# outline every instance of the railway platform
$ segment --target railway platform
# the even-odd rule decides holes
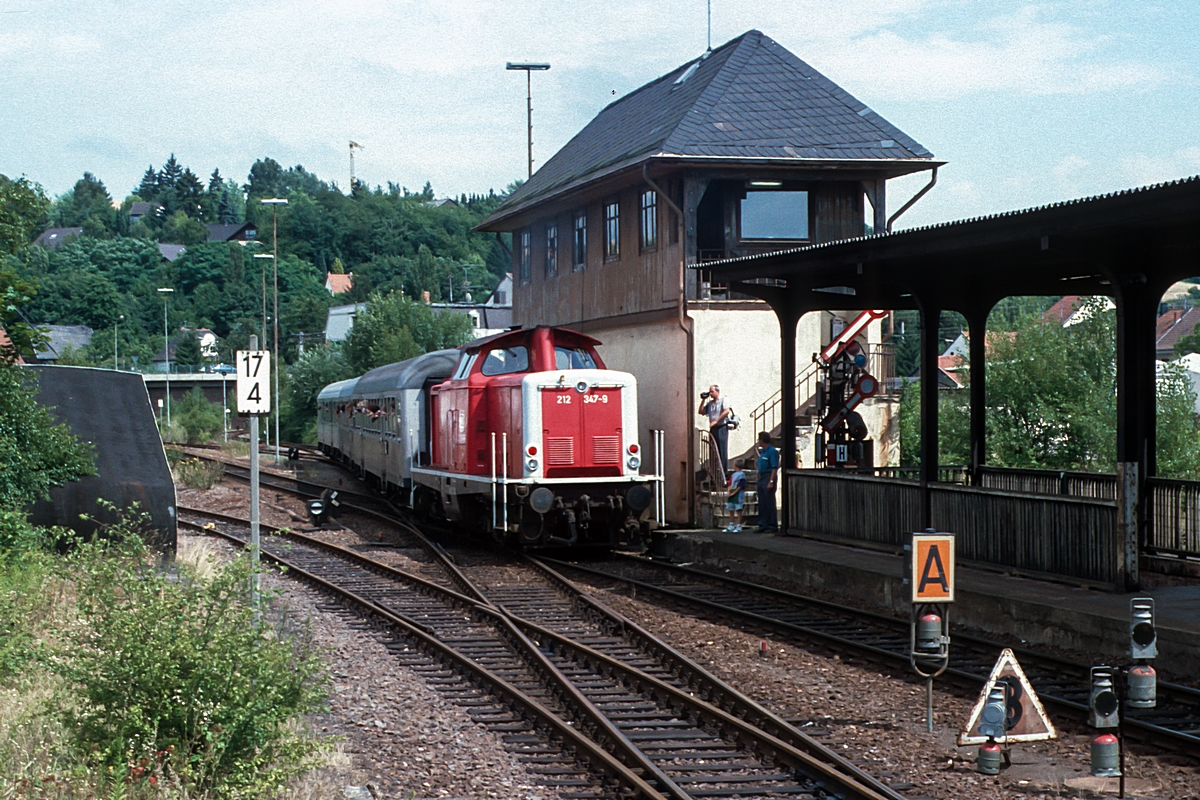
[[[1194,684],[1200,677],[1200,584],[1159,586],[1128,594],[1009,574],[958,564],[956,599],[951,612],[951,623],[983,632],[1000,643],[1048,646],[1106,657],[1114,664],[1128,661],[1129,597],[1150,596],[1155,599],[1159,657],[1154,664],[1177,681]],[[910,613],[909,588],[904,582],[905,557],[894,552],[863,548],[806,537],[748,533],[732,534],[711,530],[670,531],[655,543],[654,553],[673,562],[717,570],[729,576],[761,582],[765,579],[795,586],[798,594],[813,589],[845,604],[900,615]]]

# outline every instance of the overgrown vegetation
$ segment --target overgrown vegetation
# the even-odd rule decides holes
[[[209,489],[222,479],[224,472],[224,465],[217,461],[207,461],[196,458],[185,458],[178,461],[174,468],[177,481],[192,489],[203,490]]]

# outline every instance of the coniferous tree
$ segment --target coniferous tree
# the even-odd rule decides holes
[[[158,174],[151,164],[145,172],[137,189],[136,193],[143,201],[152,202],[156,200],[160,191],[159,184]]]
[[[174,187],[177,205],[177,209],[181,210],[191,218],[197,220],[203,219],[205,215],[205,195],[203,182],[188,168],[184,168]]]

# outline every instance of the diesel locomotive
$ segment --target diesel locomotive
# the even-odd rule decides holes
[[[636,379],[631,374],[607,369],[596,350],[597,339],[563,328],[542,326],[509,331],[475,341],[456,350],[442,350],[370,371],[357,378],[328,385],[318,396],[318,438],[321,451],[353,468],[371,486],[411,507],[418,515],[445,518],[466,528],[526,547],[610,547],[636,541],[662,509],[661,475],[643,474],[644,447],[639,438]],[[661,436],[651,431],[656,459],[661,455]]]

